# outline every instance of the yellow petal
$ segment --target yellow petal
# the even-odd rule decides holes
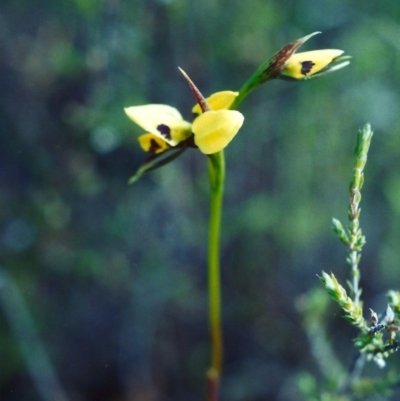
[[[210,97],[206,98],[206,101],[210,107],[214,111],[227,109],[231,106],[235,99],[238,95],[238,92],[228,91],[222,91],[212,94]],[[192,112],[197,115],[201,114],[202,110],[198,104],[192,108]]]
[[[304,79],[317,73],[331,63],[337,58],[344,53],[344,51],[335,49],[325,49],[323,50],[319,50],[297,53],[291,56],[287,62],[284,69],[281,71],[281,75],[285,75],[295,79]]]
[[[125,108],[125,112],[130,119],[145,130],[162,139],[173,147],[191,135],[191,124],[183,119],[178,110],[170,106],[161,104],[147,104],[149,105],[136,106]]]
[[[218,111],[208,111],[202,114],[194,120],[192,128],[194,134],[195,143],[199,148],[202,153],[207,154],[215,153],[225,148],[238,132],[244,121],[244,117],[240,112],[231,110],[220,110]]]
[[[144,151],[157,154],[161,153],[170,148],[170,145],[162,139],[155,135],[150,133],[149,133],[141,135],[138,139],[139,143],[141,147]]]

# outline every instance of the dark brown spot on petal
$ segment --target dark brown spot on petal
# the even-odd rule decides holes
[[[303,61],[301,64],[301,70],[300,72],[304,75],[306,75],[311,71],[315,64],[311,61]]]
[[[161,148],[161,146],[153,139],[151,139],[150,142],[150,146],[148,151],[154,153],[156,153],[157,150]]]
[[[301,72],[303,75],[307,75],[311,71],[315,64],[311,61],[305,61],[300,64],[302,65]]]
[[[164,124],[161,124],[157,126],[157,130],[159,131],[162,136],[169,140],[171,140],[172,139],[171,134],[171,128]]]

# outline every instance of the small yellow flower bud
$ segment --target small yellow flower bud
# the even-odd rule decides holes
[[[208,111],[202,114],[193,121],[192,130],[195,136],[195,143],[203,154],[212,154],[220,151],[225,148],[238,132],[244,121],[244,117],[240,112],[232,110],[221,110],[217,111]]]
[[[298,53],[293,54],[288,60],[284,68],[280,74],[287,77],[297,80],[302,80],[314,75],[326,68],[328,68],[335,63],[340,56],[344,53],[344,51],[335,49],[324,49]],[[347,61],[343,66],[348,65]]]

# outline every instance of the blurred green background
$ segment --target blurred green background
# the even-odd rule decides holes
[[[226,152],[227,176],[222,242],[223,320],[225,340],[225,366],[221,392],[223,400],[301,400],[294,385],[294,376],[305,369],[319,375],[295,305],[297,297],[320,284],[315,274],[333,271],[344,284],[347,277],[344,248],[331,231],[331,217],[346,221],[352,156],[357,130],[369,121],[374,131],[363,193],[361,223],[368,240],[361,263],[364,306],[384,311],[386,289],[399,289],[400,187],[400,3],[350,0],[202,0],[80,0],[52,1],[2,0],[0,6],[0,395],[1,401],[108,401],[204,400],[206,371],[209,361],[209,348],[206,253],[209,192],[205,156],[189,150],[181,158],[128,187],[127,180],[145,159],[135,140],[142,131],[127,119],[123,107],[154,102],[177,106],[188,120],[194,99],[176,66],[182,67],[206,96],[217,90],[237,90],[260,64],[289,42],[314,31],[324,32],[308,41],[302,49],[338,48],[353,56],[351,66],[320,79],[297,83],[273,80],[252,93],[240,107],[246,123]],[[333,303],[329,312],[329,337],[347,367],[351,364],[354,333]],[[396,368],[397,354],[388,364]]]

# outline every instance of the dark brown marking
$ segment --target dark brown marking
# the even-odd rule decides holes
[[[150,142],[149,152],[156,153],[157,150],[161,148],[161,146],[153,139],[151,139]]]
[[[311,61],[303,61],[305,62],[301,62],[302,67],[301,68],[301,72],[303,75],[307,75],[312,69],[315,65],[316,64]]]
[[[161,124],[157,126],[157,130],[159,131],[162,136],[169,140],[171,140],[172,139],[171,134],[171,128],[164,124]]]

